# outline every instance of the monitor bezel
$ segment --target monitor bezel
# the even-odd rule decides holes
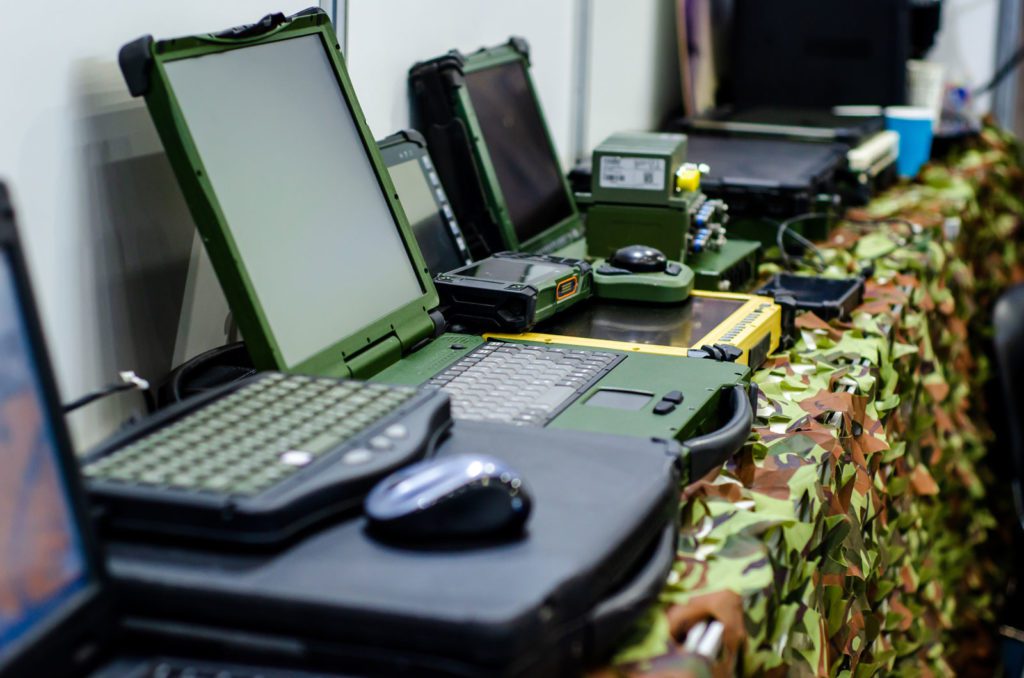
[[[32,289],[28,268],[17,230],[14,213],[6,186],[0,181],[0,252],[7,255],[11,267],[17,299],[30,345],[34,355],[45,415],[51,423],[59,474],[65,485],[74,526],[78,531],[86,569],[87,584],[66,601],[64,609],[12,644],[7,658],[0,657],[0,675],[61,675],[75,670],[74,661],[96,657],[83,657],[82,648],[92,644],[97,651],[106,645],[113,630],[113,611],[108,579],[86,501],[79,465],[65,423],[63,410]]]
[[[521,241],[510,215],[507,203],[498,180],[486,141],[471,99],[468,83],[459,88],[456,100],[456,111],[469,128],[470,137],[478,141],[471,145],[475,160],[484,175],[484,188],[488,202],[493,206],[503,232],[502,237],[509,250],[542,253],[548,253],[562,245],[564,240],[575,231],[582,237],[582,223],[578,207],[557,153],[557,149],[532,76],[528,55],[521,50],[514,39],[508,43],[490,48],[486,48],[464,57],[462,70],[465,75],[517,62],[523,70],[533,103],[537,110],[551,155],[570,207],[570,214],[531,238]]]
[[[430,181],[422,162],[422,158],[427,157],[433,165],[426,143],[422,136],[414,130],[403,130],[377,142],[382,158],[390,173],[390,169],[405,162],[416,161],[425,182],[430,186]],[[473,260],[468,248],[459,245],[452,230],[458,230],[460,237],[465,238],[458,223],[451,221],[442,214],[442,218],[447,228],[446,234],[452,242],[453,246],[463,261],[463,265],[471,264]],[[442,213],[442,207],[435,192],[431,190],[431,195],[438,213]],[[403,210],[402,196],[398,192],[398,198]],[[436,275],[448,271],[438,271],[431,274]],[[443,185],[439,188],[444,191]]]
[[[403,346],[412,346],[435,332],[430,312],[438,306],[438,295],[398,199],[398,195],[367,124],[347,72],[335,34],[326,14],[319,10],[290,17],[274,29],[251,38],[208,34],[154,42],[149,45],[149,76],[145,93],[146,102],[195,222],[256,368],[335,376],[356,376],[350,362],[365,350],[394,335]],[[318,36],[341,90],[390,211],[423,292],[420,296],[332,343],[296,364],[287,364],[233,238],[215,192],[205,172],[199,154],[164,67],[166,63],[307,36]],[[320,313],[339,313],[342,308],[316,309]]]

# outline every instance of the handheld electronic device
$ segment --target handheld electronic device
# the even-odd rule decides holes
[[[365,505],[369,525],[377,534],[401,541],[416,542],[467,539],[493,539],[520,534],[532,508],[532,498],[520,474],[498,459],[482,455],[456,455],[417,463],[398,471],[380,482],[367,497]]]
[[[291,17],[274,15],[246,29],[158,42],[146,37],[123,47],[120,62],[130,91],[144,97],[256,367],[323,376],[352,376],[389,384],[428,384],[449,394],[454,418],[681,439],[708,425],[723,386],[746,383],[749,373],[745,365],[656,354],[582,347],[570,340],[543,343],[492,339],[446,332],[436,287],[396,196],[396,190],[365,123],[325,12],[312,11]],[[676,390],[685,392],[691,403],[670,413],[654,412],[662,394]],[[627,408],[599,394],[626,391],[635,396]],[[288,141],[258,148],[250,140],[269,137]],[[346,219],[337,219],[337,205],[345,205]],[[327,182],[332,191],[313,190]]]
[[[575,304],[590,297],[593,285],[591,265],[585,261],[552,256],[510,252],[502,252],[467,266],[436,276],[434,282],[439,294],[442,312],[447,320],[453,324],[484,331],[525,332],[538,323],[570,308]]]
[[[291,676],[314,678],[311,674],[286,668],[239,663],[254,656],[238,635],[236,647],[218,646],[218,661],[201,659],[193,647],[176,647],[165,639],[157,646],[140,633],[129,634],[115,615],[114,595],[93,527],[93,521],[65,422],[5,187],[0,183],[0,344],[0,428],[5,432],[0,444],[0,527],[0,588],[4,601],[0,615],[0,676],[108,676],[205,675],[262,675],[272,678]]]
[[[452,209],[421,134],[409,128],[377,142],[418,245],[430,272],[435,275],[470,264],[472,259],[465,237]]]

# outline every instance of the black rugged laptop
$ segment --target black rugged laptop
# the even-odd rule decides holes
[[[196,659],[177,654],[162,655],[148,654],[149,643],[136,633],[132,638],[133,657],[120,653],[126,634],[115,616],[113,595],[90,521],[78,469],[64,421],[18,241],[5,187],[0,183],[0,415],[0,677],[33,677],[78,676],[96,671],[103,676],[186,676],[215,675],[280,677],[313,675],[289,669],[240,665],[222,648],[215,659]]]

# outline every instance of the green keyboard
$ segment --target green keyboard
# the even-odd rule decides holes
[[[320,490],[318,479],[327,468],[338,497],[350,495],[354,485],[368,485],[368,476],[378,478],[384,468],[395,468],[422,454],[433,434],[433,423],[413,425],[407,420],[417,404],[432,397],[411,387],[272,373],[261,375],[235,391],[107,452],[90,456],[82,468],[93,494],[103,500],[153,497],[166,504],[178,500],[187,508],[192,498],[224,510],[226,500],[235,513],[239,501],[278,496],[285,485],[301,501],[303,494],[299,475]]]

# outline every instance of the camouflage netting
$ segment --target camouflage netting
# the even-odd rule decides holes
[[[919,183],[899,185],[848,217],[857,220],[903,217],[923,227],[920,232],[899,221],[869,226],[844,221],[823,250],[827,275],[841,277],[871,267],[864,301],[847,324],[826,323],[811,314],[798,317],[800,338],[793,349],[773,356],[754,376],[761,392],[753,441],[722,472],[686,488],[681,499],[682,531],[677,560],[659,605],[646,614],[603,675],[657,676],[750,675],[940,675],[993,669],[992,627],[996,597],[1006,579],[991,554],[997,522],[985,494],[992,481],[983,461],[990,439],[981,395],[990,367],[981,350],[995,296],[1011,282],[1024,280],[1024,176],[1015,140],[988,126],[979,139],[941,163],[928,166]],[[681,640],[693,623],[711,616],[724,623],[723,650],[715,663],[683,650]]]

